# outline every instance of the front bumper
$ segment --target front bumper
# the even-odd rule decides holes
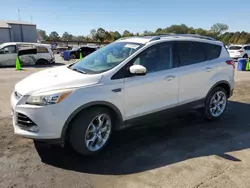
[[[41,106],[37,106],[25,104],[27,100],[28,96],[22,96],[18,100],[13,91],[11,96],[12,118],[14,130],[15,134],[23,137],[38,140],[60,140],[63,127],[66,120],[65,114],[60,114],[61,107],[55,105]],[[32,130],[29,126],[25,126],[29,123],[33,124],[32,125]],[[26,117],[26,119],[19,119],[21,114],[22,117]],[[26,120],[24,125],[23,120]]]

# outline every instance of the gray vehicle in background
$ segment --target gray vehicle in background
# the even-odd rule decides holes
[[[16,61],[17,53],[19,49],[30,48],[36,48],[37,50],[37,54],[28,54],[20,57],[20,61],[22,65],[32,65],[47,64],[51,64],[55,63],[55,60],[54,55],[51,49],[50,45],[48,45],[37,43],[31,43],[15,42],[12,42],[8,43],[4,43],[0,45],[0,66],[14,66]]]

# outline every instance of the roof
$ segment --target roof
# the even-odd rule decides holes
[[[35,25],[33,26],[37,25],[32,23],[31,22],[19,21],[4,20],[0,20],[0,28],[11,28],[11,24],[26,25]]]
[[[0,28],[11,28],[10,25],[9,25],[5,22],[4,21],[0,21]]]
[[[35,43],[25,42],[6,42],[8,43],[3,43],[1,44],[1,48],[6,47],[4,46],[15,45],[28,45],[41,46],[50,47],[50,45],[48,44]]]
[[[116,41],[123,42],[131,42],[145,44],[149,42],[151,42],[161,40],[174,40],[172,39],[179,40],[195,40],[200,41],[202,40],[207,42],[216,43],[222,43],[219,41],[217,41],[213,38],[199,35],[185,34],[165,34],[167,35],[151,36],[138,36],[128,37],[122,38]]]

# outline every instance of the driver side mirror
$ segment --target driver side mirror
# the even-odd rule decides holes
[[[146,75],[147,71],[147,70],[144,66],[140,65],[132,65],[129,69],[131,74],[141,76]]]

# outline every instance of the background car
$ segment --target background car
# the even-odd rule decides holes
[[[250,44],[248,45],[230,45],[227,49],[229,53],[231,58],[235,60],[237,60],[239,58],[246,58],[250,57]]]
[[[97,47],[93,47],[83,46],[84,47],[74,48],[70,51],[70,59],[79,59],[80,57],[80,52],[82,52],[82,57],[84,57],[97,50],[98,49]]]
[[[36,43],[18,43],[13,42],[9,43],[3,43],[0,47],[0,66],[14,66],[17,55],[17,53],[19,49],[28,48],[36,48],[37,50],[37,54],[28,54],[20,57],[20,63],[23,65],[28,65],[47,64],[51,64],[55,63],[55,60],[54,55],[49,45],[47,45]]]

